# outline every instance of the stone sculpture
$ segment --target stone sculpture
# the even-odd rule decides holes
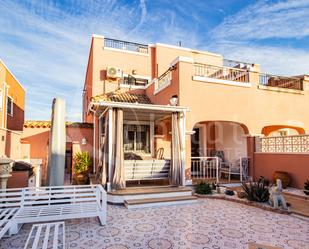
[[[277,179],[276,181],[276,185],[272,187],[271,188],[269,192],[270,192],[269,202],[271,206],[277,209],[278,209],[280,205],[283,209],[287,209],[287,205],[284,197],[282,191],[282,183],[280,179]]]

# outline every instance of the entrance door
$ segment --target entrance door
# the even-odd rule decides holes
[[[195,133],[191,135],[191,156],[194,157],[199,157],[200,155],[200,129],[198,128],[194,128],[193,130]]]

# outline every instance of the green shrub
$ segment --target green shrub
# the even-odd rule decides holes
[[[244,195],[249,201],[262,202],[267,202],[269,199],[269,194],[268,183],[266,179],[264,178],[260,178],[257,182],[252,182],[251,180],[249,184],[244,183],[243,182],[242,187],[244,191]]]
[[[203,182],[199,183],[196,187],[196,193],[199,194],[205,195],[212,194],[212,186],[208,183],[206,182]]]
[[[307,195],[309,195],[309,178],[304,184],[304,193]]]
[[[75,172],[78,174],[86,172],[89,168],[92,163],[90,156],[88,152],[78,152],[74,155],[75,167]]]

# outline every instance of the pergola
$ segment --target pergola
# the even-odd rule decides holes
[[[131,103],[104,101],[90,103],[91,109],[99,120],[99,125],[101,128],[103,117],[104,117],[107,136],[102,143],[105,143],[105,152],[108,151],[108,153],[104,153],[100,148],[99,154],[99,158],[101,158],[103,152],[103,169],[106,164],[106,182],[107,190],[111,190],[117,188],[125,188],[121,183],[118,187],[114,185],[117,183],[123,181],[122,176],[124,173],[123,160],[123,149],[118,147],[124,146],[121,141],[123,139],[120,133],[123,133],[123,120],[134,121],[159,121],[169,116],[172,117],[172,157],[171,182],[175,185],[185,185],[185,144],[186,122],[186,113],[189,108],[178,106]],[[95,138],[101,137],[100,133],[100,129],[94,128]],[[114,179],[118,177],[118,181]]]

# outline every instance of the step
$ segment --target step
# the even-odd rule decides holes
[[[108,192],[108,202],[111,203],[118,204],[122,204],[127,200],[141,200],[145,199],[162,198],[183,197],[193,196],[192,195],[192,191],[190,188],[182,187],[153,187],[151,188],[137,188],[133,189],[130,188],[123,190],[111,192]]]
[[[125,200],[125,206],[129,209],[143,208],[147,207],[162,206],[177,205],[184,204],[193,203],[197,202],[197,197],[193,196],[180,196],[178,197],[173,197],[155,198],[151,198],[135,200]]]
[[[184,192],[191,191],[191,189],[187,187],[180,187],[162,186],[155,186],[150,187],[130,187],[123,190],[112,191],[108,192],[108,194],[113,195],[133,195],[148,194],[172,192]]]

